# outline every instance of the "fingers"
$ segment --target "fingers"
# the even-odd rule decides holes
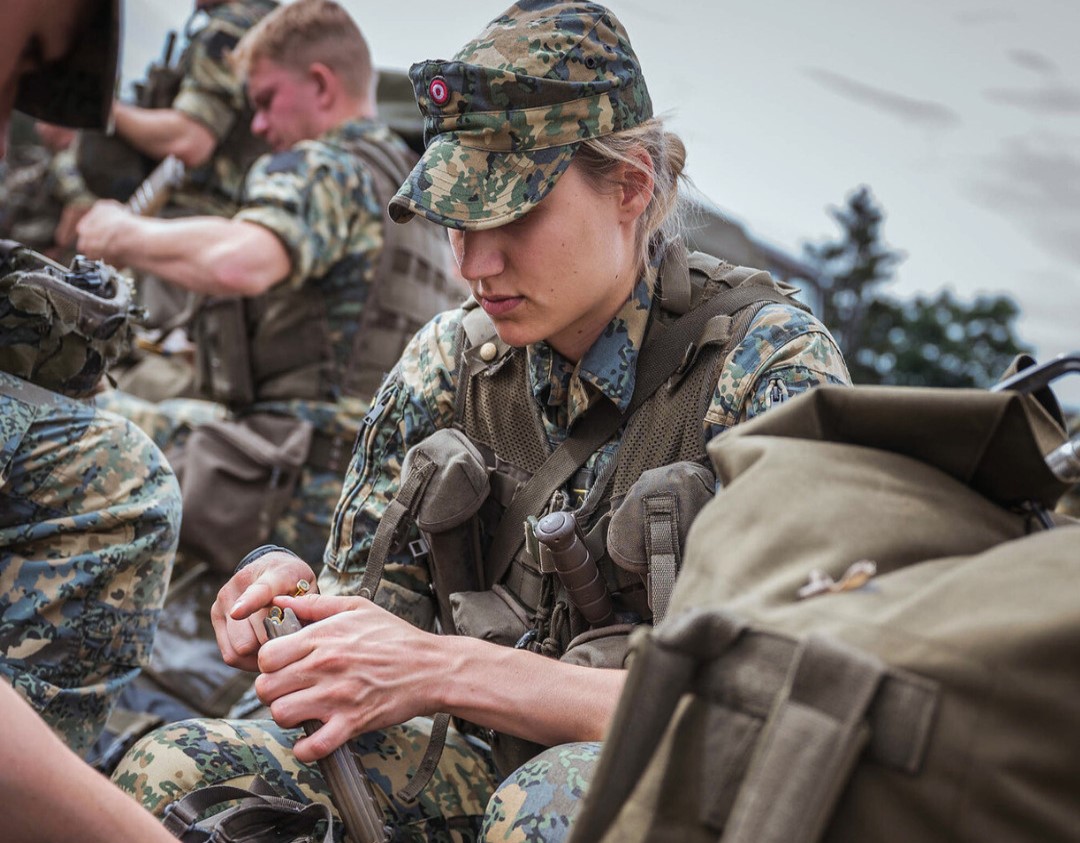
[[[228,616],[235,620],[244,619],[254,612],[271,606],[275,597],[295,594],[297,583],[302,578],[313,584],[315,578],[312,569],[298,557],[282,552],[271,552],[260,558],[254,563],[238,572],[219,594],[219,599],[237,595],[230,608],[225,609]]]
[[[291,608],[300,620],[304,622],[312,622],[325,619],[343,612],[356,610],[375,606],[370,601],[359,597],[310,594],[303,597],[282,596],[274,599],[273,604],[283,608]]]
[[[273,552],[262,556],[253,563],[237,572],[220,590],[211,609],[211,617],[218,645],[226,664],[250,671],[257,670],[256,654],[267,638],[262,621],[276,596],[294,593],[298,579],[315,580],[311,567],[294,555],[283,552]]]
[[[294,744],[294,752],[297,759],[302,762],[310,763],[330,755],[333,751],[342,746],[353,737],[347,722],[342,718],[332,718],[329,722],[322,724],[314,733],[299,740]]]

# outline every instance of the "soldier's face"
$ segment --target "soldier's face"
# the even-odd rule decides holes
[[[276,153],[286,150],[301,140],[317,138],[322,132],[318,119],[317,86],[315,80],[308,75],[283,66],[264,58],[259,58],[251,65],[247,80],[248,96],[254,112],[251,128],[253,134],[263,138]]]
[[[4,0],[3,25],[0,29],[0,159],[6,152],[8,125],[20,78],[47,63],[61,59],[69,52],[78,33],[80,19],[89,0]]]
[[[568,359],[577,362],[627,300],[637,280],[632,271],[636,256],[633,217],[625,212],[619,191],[598,192],[573,163],[543,200],[523,217],[499,227],[476,231],[449,230],[451,246],[462,274],[478,302],[490,317],[501,340],[517,348],[543,339]]]

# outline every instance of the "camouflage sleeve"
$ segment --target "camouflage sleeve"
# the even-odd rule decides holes
[[[307,279],[320,277],[348,254],[368,252],[382,247],[382,216],[376,200],[370,174],[352,156],[316,141],[303,142],[284,152],[260,158],[249,172],[245,185],[244,205],[234,218],[260,224],[278,237],[291,255],[292,271],[286,282],[299,288]]]
[[[160,451],[132,423],[83,403],[39,388],[0,372],[0,674],[20,691],[72,748],[81,753],[93,743],[122,688],[148,663],[178,537],[181,503],[176,479]]]
[[[462,310],[440,313],[411,340],[393,371],[387,377],[373,401],[357,442],[332,521],[331,533],[319,582],[321,593],[355,594],[366,567],[367,556],[376,528],[399,486],[402,460],[410,448],[453,421],[456,386],[454,363]],[[375,602],[422,628],[432,628],[435,608],[429,591],[430,573],[425,563],[404,550],[390,557]],[[414,534],[407,536],[403,547],[407,547]]]
[[[50,163],[49,168],[54,180],[56,198],[65,205],[77,202],[92,203],[95,198],[88,188],[78,168],[74,147],[70,147],[55,154]]]
[[[810,314],[787,305],[768,305],[757,314],[743,340],[731,353],[723,369],[705,418],[706,438],[710,439],[722,431],[763,412],[770,407],[812,387],[826,383],[848,385],[850,378],[842,354],[825,327]]]
[[[235,22],[213,16],[206,26],[193,36],[190,46],[190,66],[181,83],[179,91],[171,107],[202,123],[220,141],[228,134],[245,105],[245,95],[242,83],[231,68],[227,56],[243,35],[244,29]]]

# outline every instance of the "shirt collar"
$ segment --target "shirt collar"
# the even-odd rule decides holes
[[[542,406],[565,406],[567,413],[567,424],[571,424],[599,395],[608,398],[621,410],[625,410],[631,400],[636,382],[636,364],[647,326],[656,271],[651,265],[637,283],[631,295],[597,339],[575,366],[544,341],[530,345],[527,350],[533,393]]]

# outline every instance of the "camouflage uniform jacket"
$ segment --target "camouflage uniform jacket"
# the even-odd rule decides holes
[[[249,121],[245,90],[229,63],[228,54],[248,29],[276,8],[276,0],[235,0],[207,8],[208,23],[193,34],[178,65],[182,75],[179,91],[172,104],[172,108],[196,120],[208,129],[221,144],[235,130],[246,134],[250,129],[238,121]],[[246,163],[237,159],[234,148],[219,148],[204,167],[190,175],[189,183],[172,194],[171,204],[187,213],[228,215],[235,211],[244,182]]]
[[[81,753],[93,743],[122,687],[147,665],[178,538],[181,502],[174,475],[160,452],[136,426],[89,404],[48,391],[0,371],[0,674],[20,691],[70,747]]]
[[[402,461],[407,451],[434,431],[454,424],[459,331],[463,310],[440,314],[416,336],[376,397],[356,449],[335,515],[319,586],[324,593],[356,593],[376,526],[398,487]],[[811,316],[789,305],[768,305],[758,312],[742,342],[733,350],[719,378],[702,422],[706,440],[800,391],[822,383],[848,384],[848,373],[841,354],[825,328]],[[643,278],[626,304],[576,366],[563,358],[544,341],[526,347],[530,384],[551,448],[561,443],[570,427],[594,401],[611,401],[624,410],[634,390],[637,357],[653,304],[648,279]],[[404,552],[390,558],[376,600],[422,628],[432,627],[435,607],[430,590],[431,579],[428,567]],[[596,452],[585,466],[598,473],[601,461],[609,460],[618,443],[611,441]]]
[[[43,145],[22,150],[0,181],[0,237],[18,241],[38,251],[51,250],[54,245],[55,232],[65,205],[75,202],[93,202],[93,197],[86,187],[76,165],[73,149],[53,153]]]
[[[256,409],[302,416],[327,433],[353,439],[368,396],[344,395],[342,388],[358,321],[373,282],[383,242],[383,218],[366,164],[349,150],[359,140],[390,144],[405,143],[384,126],[365,120],[351,120],[315,139],[302,141],[285,152],[262,157],[253,167],[245,183],[244,204],[234,218],[258,224],[276,234],[291,256],[292,274],[263,295],[248,301],[252,324],[252,358],[256,376]],[[299,364],[275,366],[259,362],[266,355],[295,347],[300,338],[317,345],[317,351],[307,350],[321,359],[317,369],[298,372]],[[263,379],[259,371],[277,370],[276,380]]]

